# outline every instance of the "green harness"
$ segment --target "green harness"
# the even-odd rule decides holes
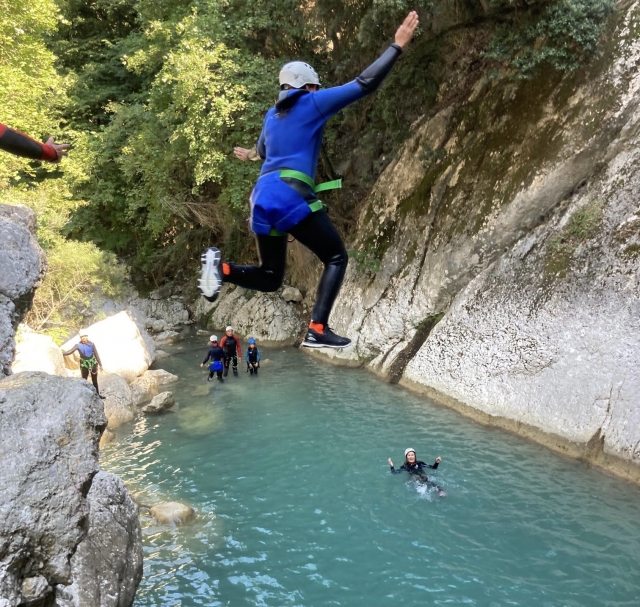
[[[314,193],[335,189],[338,189],[342,187],[342,179],[333,180],[316,185],[312,178],[302,172],[295,170],[284,169],[279,172],[279,177],[296,179],[303,182],[309,186]],[[317,200],[309,204],[310,210],[314,212],[328,208],[321,200]],[[272,227],[269,236],[284,236],[285,234]]]
[[[91,371],[97,363],[95,356],[90,357],[92,358],[82,359],[80,361],[80,366],[84,367],[90,370]]]

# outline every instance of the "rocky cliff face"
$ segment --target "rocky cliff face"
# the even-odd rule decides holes
[[[544,75],[533,81],[494,80],[469,65],[455,95],[414,126],[414,134],[377,183],[359,220],[359,257],[352,263],[331,320],[337,331],[355,338],[353,347],[329,355],[344,362],[364,364],[380,375],[424,389],[471,413],[508,420],[508,426],[558,438],[545,441],[554,445],[583,444],[581,454],[637,479],[640,460],[640,378],[636,362],[640,355],[640,154],[637,146],[640,127],[640,4],[635,1],[620,8],[616,23],[609,33],[600,58],[588,68],[563,77]]]
[[[106,423],[103,406],[89,382],[79,379],[63,378],[43,373],[18,373],[0,381],[0,499],[0,607],[60,605],[78,607],[127,607],[131,605],[142,573],[141,533],[136,508],[118,478],[98,472],[98,442]]]
[[[36,239],[36,217],[32,210],[22,206],[0,205],[0,377],[11,374],[11,368],[15,347],[14,336],[17,326],[31,306],[35,288],[40,284],[46,270],[46,261],[45,256]]]

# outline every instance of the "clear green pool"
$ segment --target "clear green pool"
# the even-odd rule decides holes
[[[257,379],[242,371],[222,384],[206,382],[206,372],[198,366],[207,348],[201,337],[177,345],[161,367],[180,375],[180,382],[169,387],[177,399],[176,409],[160,416],[146,417],[118,430],[118,441],[103,453],[102,468],[116,473],[148,503],[177,499],[198,510],[198,522],[180,528],[164,529],[143,514],[145,573],[134,606],[309,606],[339,605],[350,607],[453,605],[551,607],[640,606],[640,490],[501,431],[484,428],[395,386],[384,384],[366,372],[322,364],[294,349],[262,350],[267,361]],[[416,447],[419,458],[431,463],[438,454],[444,459],[434,478],[448,493],[443,499],[399,475],[390,475],[386,461],[389,456],[399,466],[406,446]]]

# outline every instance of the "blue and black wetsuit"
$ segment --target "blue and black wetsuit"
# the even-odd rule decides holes
[[[63,353],[64,357],[70,355],[77,351],[80,356],[80,367],[82,378],[87,380],[90,373],[92,382],[99,395],[98,380],[97,381],[98,367],[102,365],[96,346],[93,342],[88,341],[85,343],[79,342],[70,350]]]
[[[333,305],[342,283],[348,261],[348,255],[342,240],[324,209],[314,211],[310,205],[317,201],[313,188],[302,180],[280,175],[281,170],[290,170],[302,173],[312,180],[315,176],[325,123],[341,109],[375,91],[392,68],[402,51],[400,46],[392,44],[376,61],[354,80],[342,86],[311,92],[304,89],[282,90],[277,104],[267,112],[257,146],[258,153],[265,160],[258,180],[251,194],[251,229],[256,234],[261,266],[230,266],[230,273],[224,276],[224,280],[249,289],[269,292],[277,290],[283,282],[285,269],[287,238],[285,233],[289,233],[316,255],[324,263],[324,272],[320,281],[312,318],[314,322],[326,325]]]
[[[256,375],[260,366],[260,361],[261,357],[260,352],[258,348],[249,346],[246,351],[245,355],[245,359],[247,364],[247,369],[253,376],[254,372]]]
[[[436,461],[432,466],[422,461],[417,461],[412,464],[406,461],[397,471],[393,466],[390,466],[390,472],[396,474],[405,471],[407,472],[419,482],[442,491],[442,489],[430,480],[424,470],[425,469],[437,469],[440,463]]]
[[[222,362],[225,356],[223,348],[216,344],[217,345],[211,345],[205,358],[202,363],[204,365],[210,360],[212,361],[209,367],[209,379],[211,379],[215,373],[219,381],[224,381],[222,375],[224,367]]]

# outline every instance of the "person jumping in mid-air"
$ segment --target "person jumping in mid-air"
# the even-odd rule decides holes
[[[416,451],[412,448],[405,449],[405,462],[397,471],[390,457],[388,461],[391,473],[398,473],[406,471],[420,482],[437,489],[440,496],[445,496],[445,491],[434,483],[430,481],[423,469],[437,469],[443,458],[438,456],[433,465],[429,465],[424,462],[417,460]]]
[[[102,363],[95,344],[88,339],[88,333],[85,331],[79,331],[80,342],[68,351],[61,352],[65,356],[69,356],[77,351],[80,356],[80,365],[81,375],[83,379],[88,380],[89,375],[91,375],[91,380],[98,395],[101,399],[107,398],[100,394],[98,384],[98,368],[103,371]]]
[[[238,338],[234,334],[233,327],[227,325],[226,330],[226,334],[221,340],[220,345],[224,351],[224,377],[228,376],[229,367],[231,362],[234,376],[238,376],[238,357],[242,357],[240,342]]]
[[[217,341],[217,336],[213,335],[210,338],[210,346],[207,355],[199,367],[204,367],[209,360],[211,360],[211,364],[209,366],[209,374],[208,381],[210,381],[216,373],[218,381],[223,382],[223,367],[224,351]]]
[[[390,71],[404,48],[411,40],[418,23],[418,14],[411,11],[397,31],[394,43],[371,65],[354,80],[345,85],[321,90],[318,75],[313,68],[304,62],[296,61],[285,65],[279,75],[281,90],[277,104],[267,112],[255,150],[234,149],[236,156],[242,160],[258,157],[264,160],[260,176],[251,194],[251,229],[255,233],[260,261],[260,266],[240,266],[222,262],[220,250],[212,246],[202,256],[202,269],[198,287],[207,300],[216,301],[223,281],[250,289],[268,292],[276,291],[283,283],[288,232],[311,251],[323,262],[324,266],[310,323],[303,346],[343,348],[350,344],[350,339],[336,335],[328,326],[330,313],[341,286],[348,261],[348,255],[342,240],[315,193],[340,186],[338,181],[316,186],[314,180],[325,123],[341,109],[375,91]]]
[[[248,342],[248,346],[246,352],[245,357],[247,365],[247,371],[252,375],[257,375],[260,364],[261,355],[256,345],[256,340],[253,338],[249,338]]]
[[[24,134],[0,123],[0,149],[21,157],[25,157],[30,159],[46,161],[55,163],[60,161],[62,157],[67,155],[67,149],[71,146],[68,144],[56,144],[52,136],[43,144],[38,142]]]

